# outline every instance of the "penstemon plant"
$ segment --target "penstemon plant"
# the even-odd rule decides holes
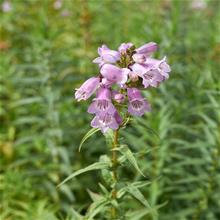
[[[171,70],[166,61],[166,57],[160,60],[152,58],[152,54],[158,49],[157,43],[151,42],[137,48],[131,43],[123,43],[119,46],[118,51],[109,49],[106,45],[102,45],[98,50],[99,57],[93,60],[99,67],[100,73],[84,82],[79,89],[76,89],[75,95],[76,101],[86,100],[92,96],[96,91],[96,96],[88,108],[88,113],[95,115],[91,123],[92,129],[86,134],[82,140],[79,148],[81,149],[83,143],[96,132],[100,130],[104,135],[107,141],[111,146],[111,157],[107,155],[102,155],[99,161],[83,169],[77,171],[72,174],[63,181],[60,186],[78,175],[88,171],[96,170],[100,170],[105,184],[99,184],[101,191],[100,194],[89,192],[93,202],[84,216],[74,211],[76,219],[103,219],[139,219],[148,213],[155,214],[155,210],[151,208],[149,204],[140,190],[140,188],[149,184],[149,181],[144,181],[130,182],[120,179],[120,171],[127,162],[131,164],[143,177],[145,177],[139,167],[134,154],[126,145],[119,142],[120,129],[124,129],[133,116],[141,116],[146,112],[150,111],[151,107],[148,101],[142,95],[140,91],[152,87],[158,87],[164,80],[168,79]],[[124,204],[129,196],[130,196],[145,206],[143,213],[137,212],[131,209],[127,210]],[[139,213],[140,218],[136,216]]]

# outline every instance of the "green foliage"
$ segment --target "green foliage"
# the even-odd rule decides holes
[[[119,149],[118,147],[118,151],[126,158],[124,159],[127,159],[136,170],[138,172],[143,176],[145,177],[145,176],[140,169],[138,165],[137,161],[134,156],[132,152],[130,150],[126,145],[122,145]]]
[[[207,0],[207,8],[198,10],[190,8],[191,1],[172,0],[142,1],[98,1],[65,0],[61,9],[56,11],[53,7],[54,0],[35,0],[21,1],[11,0],[12,11],[0,14],[0,173],[0,220],[53,220],[102,219],[101,215],[109,218],[108,206],[113,204],[118,210],[122,219],[137,220],[218,220],[220,215],[220,159],[220,128],[219,35],[220,6],[218,0]],[[158,89],[152,89],[145,92],[152,106],[152,112],[141,118],[137,118],[127,123],[127,127],[120,130],[120,144],[128,146],[130,157],[123,156],[125,152],[116,151],[120,157],[119,163],[125,164],[119,171],[121,183],[117,185],[119,199],[118,203],[110,199],[111,189],[108,184],[112,179],[111,169],[107,165],[101,171],[101,179],[98,170],[80,175],[58,188],[56,186],[75,170],[85,171],[85,167],[96,162],[100,156],[109,152],[103,136],[98,131],[93,137],[84,139],[84,149],[80,154],[77,147],[88,130],[91,117],[86,113],[87,103],[78,103],[73,100],[73,91],[88,77],[98,73],[98,68],[90,61],[97,56],[97,47],[104,43],[113,48],[126,41],[130,41],[138,45],[151,41],[157,42],[160,46],[158,57],[166,55],[172,68],[171,78]],[[98,163],[110,163],[109,157],[102,157]],[[142,171],[146,177],[126,165],[130,165]],[[133,182],[132,190],[128,190],[128,182]],[[70,13],[67,17],[61,15],[66,10]],[[149,204],[149,209],[142,206]],[[107,143],[111,143],[110,136]]]
[[[79,152],[80,152],[83,145],[85,141],[98,131],[101,129],[98,128],[93,128],[89,130],[82,139],[79,146]]]
[[[85,168],[78,170],[70,175],[63,181],[57,186],[59,187],[61,186],[71,179],[83,173],[94,170],[105,169],[111,166],[110,165],[108,162],[104,162],[100,161],[101,162],[97,162],[92,164]]]

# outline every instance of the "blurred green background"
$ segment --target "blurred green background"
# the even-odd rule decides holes
[[[142,118],[137,118],[120,134],[134,152],[149,150],[148,155],[142,155],[138,159],[141,168],[151,179],[155,179],[152,184],[142,189],[152,208],[167,203],[158,210],[158,216],[153,220],[220,220],[220,214],[220,55],[220,1],[216,0],[120,0],[62,0],[15,0],[1,1],[0,21],[1,29],[0,48],[1,52],[0,63],[0,220],[43,220],[74,219],[73,208],[83,214],[91,202],[87,189],[97,192],[101,189],[96,184],[102,181],[98,171],[85,174],[67,183],[60,190],[55,187],[69,174],[98,160],[99,156],[108,152],[103,135],[98,133],[86,142],[81,153],[77,152],[81,138],[90,128],[91,115],[87,114],[88,102],[77,103],[73,98],[74,91],[85,79],[98,73],[98,67],[91,62],[97,55],[97,47],[104,43],[114,50],[123,42],[133,42],[137,47],[149,41],[156,41],[161,48],[155,57],[162,58],[165,54],[172,69],[171,78],[157,89],[150,89],[145,92],[152,105],[152,112],[147,114]],[[139,203],[129,200],[125,209],[130,210],[144,209]],[[130,168],[126,174],[130,181],[141,179],[140,175]],[[146,215],[138,219],[151,220],[151,216]],[[95,218],[101,220],[104,216]]]

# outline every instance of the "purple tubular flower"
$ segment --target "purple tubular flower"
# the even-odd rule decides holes
[[[133,46],[133,44],[129,42],[130,43],[122,43],[119,47],[118,49],[121,54],[124,53],[126,53],[127,50]]]
[[[98,114],[105,113],[114,114],[114,113],[116,110],[114,106],[111,101],[111,91],[107,88],[100,88],[97,93],[97,97],[93,100],[92,104],[90,105],[88,109],[88,113],[95,114],[93,113]]]
[[[170,66],[168,65],[166,61],[166,57],[165,57],[161,60],[154,59],[152,58],[148,58],[145,63],[149,66],[150,66],[155,69],[157,69],[164,78],[164,79],[168,79],[169,77],[169,73],[171,70]]]
[[[118,129],[119,125],[121,124],[122,120],[120,116],[116,110],[115,113],[113,115],[108,113],[97,114],[93,119],[91,122],[91,126],[95,128],[100,128],[103,133],[105,133],[109,128],[114,130]]]
[[[91,77],[93,78],[90,78],[83,83],[79,89],[76,89],[75,96],[75,98],[78,100],[76,101],[86,100],[93,94],[98,87],[100,82],[100,78],[96,77]]]
[[[151,65],[146,65],[134,64],[132,67],[133,72],[134,72],[143,79],[143,84],[145,88],[150,87],[148,86],[156,87],[158,86],[160,82],[164,80],[164,77],[161,75],[159,70],[153,66]]]
[[[106,45],[101,45],[103,46],[98,48],[98,53],[100,57],[95,58],[93,61],[93,63],[95,63],[99,64],[100,68],[103,64],[108,63],[116,63],[120,58],[120,54],[119,52],[114,50],[110,50]]]
[[[138,54],[143,54],[147,56],[151,55],[152,53],[156,51],[158,47],[156,43],[154,42],[150,42],[140,47],[135,50]]]
[[[127,80],[130,70],[126,68],[122,68],[122,69],[118,67],[111,64],[106,64],[104,65],[103,65],[100,71],[103,77],[107,79],[107,81],[121,85],[125,84]]]
[[[146,111],[150,111],[151,109],[150,105],[147,101],[147,100],[142,97],[141,93],[138,89],[134,88],[128,88],[127,91],[127,93],[129,101],[128,111],[131,115],[138,116],[142,116]]]

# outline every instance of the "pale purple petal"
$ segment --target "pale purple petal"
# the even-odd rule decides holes
[[[118,124],[119,125],[121,125],[122,121],[122,119],[118,112],[119,111],[115,111],[115,112],[114,116],[116,121]]]
[[[119,47],[118,49],[120,53],[126,53],[127,50],[133,46],[133,44],[129,42],[130,43],[122,43]]]
[[[115,82],[115,83],[121,80],[121,70],[120,68],[115,66],[111,64],[106,64],[101,68],[100,73],[101,73],[103,77],[105,77],[108,81]]]
[[[148,43],[140,47],[135,50],[137,53],[142,54],[149,55],[156,51],[158,47],[156,43],[155,42],[151,42],[149,43]]]
[[[164,77],[162,75],[160,70],[158,69],[159,65],[159,64],[155,63],[156,67],[151,63],[145,65],[135,64],[132,67],[133,72],[134,72],[143,79],[143,84],[145,88],[150,87],[148,86],[156,87],[158,86],[160,82],[164,80]]]
[[[99,120],[97,116],[95,116],[91,122],[91,126],[95,128],[98,128],[99,126]]]
[[[98,57],[96,58],[91,62],[99,64],[103,62],[103,61],[101,57]]]
[[[151,109],[150,105],[146,100],[142,99],[143,100],[135,99],[137,100],[132,100],[134,101],[129,102],[128,111],[131,115],[138,116],[142,116],[147,110],[148,112],[152,110]]]
[[[112,101],[104,100],[97,100],[97,99],[93,101],[90,105],[88,109],[88,113],[95,114],[97,114],[103,112],[108,112],[109,114],[113,114],[115,111],[116,110],[114,106],[111,102]]]
[[[160,60],[148,57],[145,62],[145,65],[156,69],[157,68],[159,68],[159,66],[163,60]]]
[[[129,75],[130,71],[128,68],[122,68],[121,75],[122,73],[121,82],[120,80],[119,84],[122,85],[126,83],[128,78],[128,73]]]
[[[135,62],[138,63],[142,64],[143,63],[146,61],[146,56],[143,54],[141,54],[137,53],[132,56],[132,57]]]
[[[103,61],[107,63],[113,63],[117,62],[118,58],[111,54],[103,54],[102,57]]]
[[[147,88],[151,86],[151,83],[149,81],[145,80],[142,81],[144,82],[142,82],[144,86],[144,88]],[[155,87],[154,85],[153,87]]]
[[[159,70],[161,75],[165,77],[165,79],[168,79],[169,77],[169,73],[171,72],[171,68],[170,67],[167,63],[166,61],[166,57],[164,57],[161,61],[161,63],[159,65]]]
[[[100,88],[97,93],[97,96],[90,105],[88,109],[88,112],[92,114],[97,113],[97,114],[104,113],[114,114],[114,113],[116,110],[114,106],[111,101],[111,91],[107,88]]]
[[[94,102],[92,102],[88,108],[87,112],[91,114],[95,114],[97,110],[96,111],[97,107],[97,104]]]
[[[120,54],[119,52],[114,50],[110,50],[106,45],[101,45],[103,46],[98,48],[98,53],[100,56],[101,57],[97,58],[92,62],[97,63],[101,66],[105,63],[116,63],[120,58]]]
[[[134,73],[141,77],[142,77],[142,75],[146,72],[146,68],[143,66],[139,64],[135,63],[135,64],[131,66],[131,70],[132,69]]]
[[[140,90],[139,90],[136,88],[127,88],[127,93],[129,101],[132,101],[134,99],[143,99],[142,95],[141,94]]]
[[[165,57],[161,60],[150,58],[148,58],[145,63],[145,65],[152,69],[159,71],[159,72],[165,79],[169,78],[169,73],[171,70],[170,66],[168,65],[166,61],[166,57]]]
[[[162,71],[166,72],[170,72],[171,70],[170,66],[165,62],[162,62],[159,67]]]
[[[96,77],[93,77],[89,79],[84,82],[79,89],[76,89],[75,96],[75,97],[77,100],[78,101],[83,100],[87,100],[95,91],[98,87],[100,83],[100,78]]]
[[[114,114],[114,115],[106,113],[104,114],[97,114],[91,122],[91,126],[95,128],[100,128],[103,133],[104,133],[110,128],[114,130],[118,129],[119,125],[119,123],[117,121],[118,119],[119,120],[118,115],[117,116]],[[116,116],[117,118],[117,119],[116,121]]]
[[[145,100],[141,94],[141,93],[138,89],[134,88],[128,88],[127,91],[129,101],[128,112],[132,115],[138,116],[142,116],[146,111],[150,111],[151,110],[150,105],[147,101],[148,100]]]
[[[104,50],[110,50],[106,45],[102,45],[102,46],[98,48],[98,54],[101,56]]]
[[[110,88],[113,83],[113,82],[106,79],[107,78],[102,78],[101,82],[102,86],[109,88]]]
[[[125,84],[127,80],[128,74],[130,71],[129,69],[125,68],[122,69],[111,64],[106,64],[104,65],[103,65],[100,71],[100,72],[104,78],[105,78],[109,81],[113,83],[117,83],[117,84],[121,85]]]

